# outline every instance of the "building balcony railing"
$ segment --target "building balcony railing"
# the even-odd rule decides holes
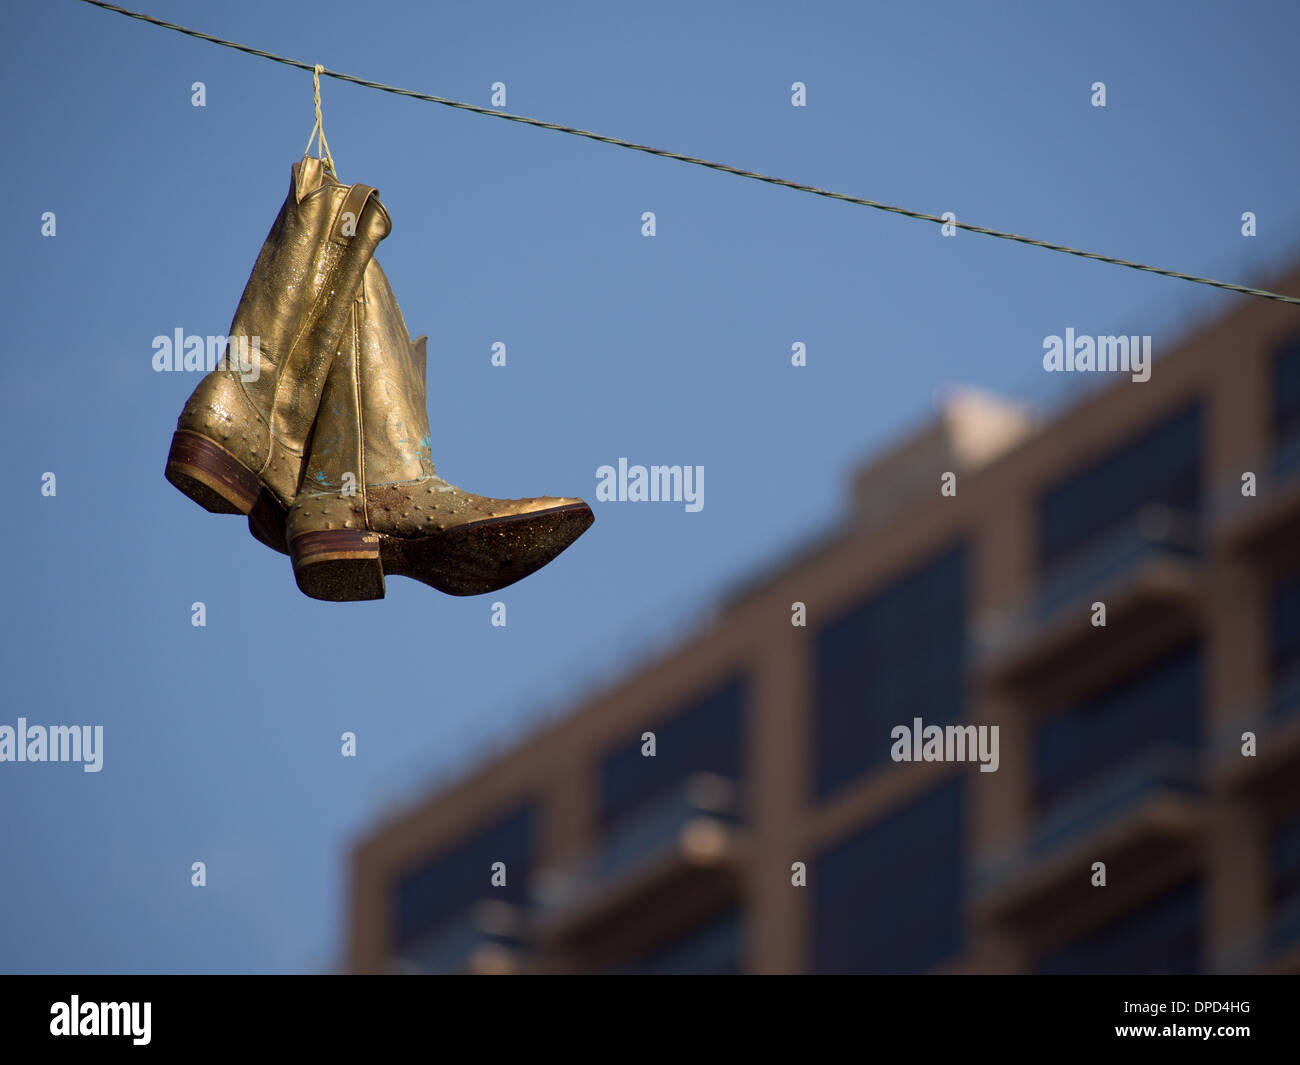
[[[1251,709],[1228,719],[1217,731],[1215,745],[1215,772],[1217,780],[1231,788],[1248,788],[1290,775],[1300,760],[1300,669],[1296,669],[1279,680],[1270,696]],[[1255,736],[1255,755],[1243,755],[1243,735],[1248,731]]]
[[[527,915],[523,909],[497,900],[484,900],[456,918],[406,948],[393,965],[398,972],[417,974],[489,973],[512,973],[526,970],[529,950],[526,933]]]
[[[1247,468],[1228,477],[1215,495],[1213,506],[1213,526],[1215,536],[1242,553],[1267,556],[1271,547],[1285,552],[1294,542],[1294,535],[1300,532],[1300,433],[1281,441],[1273,451],[1249,463]],[[1255,473],[1255,493],[1244,496],[1242,475],[1247,472]]]
[[[1050,672],[1082,642],[1126,644],[1132,629],[1158,636],[1162,627],[1185,629],[1196,594],[1196,564],[1202,549],[1196,516],[1162,506],[1151,506],[1044,576],[1033,596],[1016,609],[978,624],[972,656],[981,673],[1010,681]],[[1107,611],[1105,628],[1093,626],[1092,603],[1103,602]]]
[[[676,790],[614,827],[587,861],[562,876],[549,878],[545,896],[539,900],[549,912],[546,922],[549,934],[563,938],[599,916],[626,905],[637,905],[658,891],[678,890],[696,874],[725,870],[734,858],[741,819],[736,784],[714,774],[696,774],[686,779]]]
[[[1125,855],[1140,852],[1153,861],[1166,845],[1183,846],[1194,827],[1193,806],[1202,788],[1199,760],[1189,748],[1162,744],[1132,759],[1071,798],[1046,811],[1023,841],[1007,846],[975,863],[972,887],[977,907],[1009,915],[1034,912],[1050,913],[1056,906],[1067,905],[1088,889],[1091,863],[1101,857],[1110,861],[1123,861]]]

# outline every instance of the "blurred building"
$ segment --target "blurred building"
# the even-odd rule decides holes
[[[1145,384],[1118,373],[1058,417],[1039,425],[1014,406],[978,393],[954,395],[936,420],[856,475],[851,520],[732,595],[707,635],[648,665],[450,788],[375,829],[354,852],[349,963],[357,971],[851,972],[1135,972],[1300,971],[1300,308],[1243,297],[1232,312],[1158,358]],[[914,722],[998,726],[997,771],[969,762],[893,761],[891,730]],[[941,495],[943,474],[955,473],[956,495]],[[505,886],[493,886],[493,863],[505,863]],[[1300,272],[1280,287],[1300,294]]]

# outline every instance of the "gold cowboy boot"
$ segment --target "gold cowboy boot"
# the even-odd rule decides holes
[[[352,321],[326,383],[301,487],[288,513],[286,534],[299,588],[311,598],[336,601],[380,599],[385,595],[385,574],[406,576],[458,597],[486,593],[518,581],[551,561],[592,524],[594,517],[587,504],[575,498],[492,499],[464,491],[437,477],[431,455],[425,371],[425,337],[411,341],[400,309],[378,261],[372,259],[352,308]]]
[[[391,231],[391,219],[371,186],[340,184],[321,159],[309,156],[293,166],[290,191],[256,261],[231,325],[226,360],[201,381],[181,412],[164,473],[172,484],[210,512],[248,514],[251,531],[268,546],[287,553],[283,530],[287,509],[298,488],[306,444],[333,357],[338,349],[363,274],[379,242]],[[252,352],[254,373],[240,367],[236,352],[243,358]]]

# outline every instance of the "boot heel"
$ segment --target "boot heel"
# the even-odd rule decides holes
[[[174,434],[165,470],[166,480],[209,512],[223,514],[247,514],[252,511],[262,491],[261,480],[219,445],[196,433],[180,430]]]
[[[330,601],[358,601],[382,599],[385,595],[385,582],[381,554],[381,540],[379,534],[363,530],[333,530],[304,534],[294,539],[289,547],[297,585],[304,594],[314,599]]]

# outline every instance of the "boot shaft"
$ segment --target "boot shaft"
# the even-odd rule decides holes
[[[250,400],[285,446],[301,454],[332,359],[348,320],[352,297],[378,243],[391,232],[391,220],[372,187],[361,185],[345,186],[326,173],[321,160],[309,157],[294,165],[290,193],[269,233],[243,293],[230,330],[231,338],[260,337],[261,375],[244,386]]]
[[[339,492],[349,485],[344,475],[351,474],[358,490],[356,501],[360,506],[365,486],[414,480],[434,474],[426,399],[426,337],[412,341],[390,285],[377,260],[372,258],[367,266],[324,389],[303,478],[303,492]]]
[[[378,262],[372,259],[363,282],[364,302],[361,307],[357,366],[362,422],[363,457],[367,484],[401,482],[434,475],[427,401],[426,352],[427,336],[412,340],[388,280]]]

